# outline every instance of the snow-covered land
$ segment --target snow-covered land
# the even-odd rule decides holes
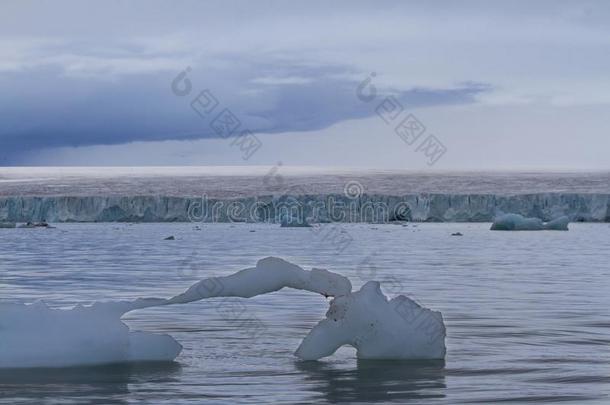
[[[279,290],[285,287],[309,291],[333,298],[326,318],[316,325],[303,341],[295,353],[301,359],[314,360],[331,355],[342,345],[355,346],[359,358],[380,359],[443,359],[445,355],[445,328],[441,314],[422,307],[403,295],[389,300],[382,294],[379,282],[368,282],[360,291],[352,292],[352,285],[346,277],[321,269],[307,270],[278,258],[268,257],[257,262],[256,267],[245,269],[229,276],[205,279],[193,285],[183,293],[169,299],[150,298],[131,301],[96,303],[90,306],[78,306],[66,310],[50,308],[40,301],[32,305],[0,303],[0,368],[57,367],[120,363],[136,361],[170,361],[175,359],[183,347],[168,335],[131,331],[120,319],[125,313],[138,309],[166,305],[183,304],[213,297],[251,297]]]

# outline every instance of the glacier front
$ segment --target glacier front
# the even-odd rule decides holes
[[[589,194],[547,193],[512,195],[476,194],[423,194],[389,195],[363,195],[353,198],[341,194],[252,196],[239,198],[225,198],[154,196],[16,196],[0,197],[0,222],[122,222],[271,222],[280,223],[287,215],[307,223],[342,222],[367,222],[382,223],[396,221],[435,222],[491,222],[499,214],[508,212],[549,221],[560,216],[567,216],[571,222],[610,222],[610,194]]]
[[[393,221],[466,222],[492,222],[495,217],[504,213],[512,213],[547,221],[566,215],[571,222],[585,221],[610,222],[610,172],[557,173],[501,172],[419,172],[289,167],[279,165],[271,168],[259,166],[248,167],[56,168],[0,168],[0,222],[119,222],[268,222],[298,224],[329,222],[389,222]]]

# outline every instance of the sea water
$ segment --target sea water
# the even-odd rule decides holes
[[[279,256],[305,267],[320,267],[348,276],[357,289],[368,280],[381,280],[385,295],[405,294],[429,308],[442,311],[447,328],[447,361],[421,363],[356,361],[354,349],[340,349],[334,356],[317,362],[299,362],[293,354],[303,337],[323,317],[329,305],[322,296],[290,289],[250,299],[212,299],[191,304],[134,311],[123,317],[131,329],[170,334],[185,347],[175,363],[117,365],[76,369],[0,371],[0,403],[199,403],[207,400],[212,403],[402,402],[430,403],[571,401],[575,403],[604,403],[610,399],[610,268],[609,264],[610,228],[609,224],[571,224],[569,232],[490,232],[488,224],[407,224],[402,225],[326,224],[312,228],[284,228],[268,224],[58,224],[56,229],[0,229],[0,300],[27,304],[41,299],[54,308],[102,300],[173,296],[201,278],[227,274],[254,265],[262,256]],[[172,234],[176,240],[163,240]]]

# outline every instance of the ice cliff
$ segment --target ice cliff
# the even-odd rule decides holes
[[[0,197],[0,222],[20,222],[45,220],[51,222],[244,222],[281,222],[281,218],[290,217],[308,223],[331,222],[386,222],[400,220],[430,222],[491,222],[498,214],[509,212],[546,221],[565,215],[573,222],[584,221],[610,222],[610,194],[540,193],[513,195],[475,194],[412,194],[401,196],[379,195],[363,195],[353,198],[340,194],[247,197],[232,199],[215,199],[188,197],[144,196],[105,197],[101,196],[83,197],[58,196],[38,197]]]

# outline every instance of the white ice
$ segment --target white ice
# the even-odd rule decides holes
[[[83,366],[142,361],[170,361],[176,358],[183,347],[169,335],[130,331],[128,327],[119,319],[123,314],[137,308],[152,305],[139,300],[132,302],[118,302],[96,303],[91,306],[77,306],[71,309],[54,309],[39,301],[31,305],[0,303],[0,368],[53,367]]]
[[[531,230],[568,230],[569,218],[566,216],[562,216],[549,222],[545,223],[539,218],[527,218],[518,214],[504,214],[496,217],[491,227],[491,230],[506,230],[510,231]]]
[[[305,270],[298,266],[278,258],[269,257],[259,261],[255,267],[246,269],[227,277],[202,280],[191,287],[184,293],[169,300],[170,303],[184,303],[217,296],[227,296],[250,297],[275,291],[287,287],[319,293],[325,296],[333,296],[326,319],[317,324],[303,341],[295,353],[297,357],[306,360],[314,360],[331,355],[341,346],[350,345],[356,348],[358,357],[364,359],[443,359],[445,355],[445,328],[441,313],[424,308],[403,295],[389,300],[382,294],[379,282],[369,282],[356,292],[352,292],[350,280],[340,275],[321,269]]]
[[[305,338],[295,353],[301,359],[314,360],[331,355],[342,345],[350,345],[356,348],[358,357],[365,359],[442,359],[445,355],[445,328],[441,314],[422,307],[403,295],[389,300],[381,293],[379,282],[369,282],[356,292],[352,292],[351,282],[345,277],[322,269],[307,270],[279,258],[268,257],[258,261],[255,267],[245,269],[229,276],[204,279],[190,287],[185,292],[170,299],[151,298],[128,301],[97,303],[90,306],[77,306],[70,310],[53,309],[41,302],[32,305],[0,304],[0,368],[27,367],[57,367],[91,365],[138,361],[171,361],[177,357],[183,347],[168,335],[131,331],[120,319],[124,314],[137,309],[174,304],[183,304],[213,297],[251,297],[276,291],[286,287],[309,291],[333,298],[326,319],[317,324]]]
[[[268,257],[258,261],[255,267],[244,269],[230,276],[205,279],[193,285],[185,292],[170,299],[167,303],[186,303],[212,297],[242,297],[247,298],[276,291],[286,287],[314,292],[327,296],[338,296],[350,294],[352,287],[351,282],[344,276],[321,269],[314,268],[308,272],[299,266],[279,258]]]
[[[331,303],[325,319],[319,322],[304,339],[295,354],[300,358],[306,360],[313,360],[332,355],[340,346],[349,345],[357,349],[357,357],[361,359],[444,359],[446,351],[445,344],[445,328],[441,313],[424,308],[405,296],[401,295],[390,300],[382,293],[378,282],[369,281],[359,291],[335,298]]]

